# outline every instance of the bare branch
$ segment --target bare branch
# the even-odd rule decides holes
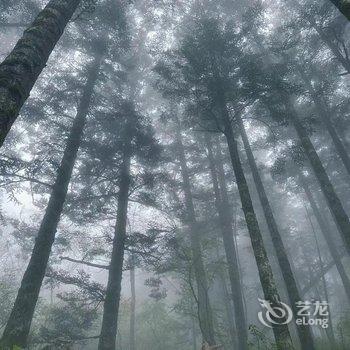
[[[100,264],[92,263],[82,260],[79,260],[68,257],[61,256],[59,259],[68,261],[85,265],[92,267],[100,268],[102,269],[109,270],[109,266],[108,265],[104,265]]]

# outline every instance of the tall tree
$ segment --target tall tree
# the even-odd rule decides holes
[[[41,223],[30,260],[22,280],[12,311],[8,320],[0,343],[4,348],[18,346],[25,347],[35,308],[49,259],[52,246],[54,242],[58,224],[62,213],[68,190],[68,187],[79,148],[82,139],[90,104],[102,61],[104,55],[98,54],[89,69],[87,79],[78,108],[65,148],[61,163],[57,171],[57,175],[45,213],[44,217]],[[105,50],[101,49],[101,53]]]
[[[341,201],[340,200],[328,175],[311,141],[307,131],[300,120],[299,116],[295,110],[292,102],[287,98],[286,103],[287,110],[289,111],[291,120],[299,138],[300,142],[309,161],[315,175],[320,185],[322,191],[327,201],[328,206],[339,229],[343,237],[347,251],[350,253],[350,221]]]
[[[319,183],[321,189],[327,201],[330,210],[342,236],[346,245],[346,249],[350,252],[350,221],[342,203],[311,140],[309,130],[304,124],[297,109],[296,99],[297,95],[294,91],[298,88],[280,77],[287,73],[288,69],[284,62],[282,64],[273,62],[271,56],[268,57],[268,63],[263,67],[266,57],[255,57],[255,63],[250,62],[250,69],[246,70],[248,80],[246,89],[260,101],[270,113],[271,117],[291,124],[295,130],[300,144]],[[271,75],[271,71],[278,71],[279,75]],[[256,70],[251,69],[255,65]]]
[[[237,144],[234,135],[226,106],[222,105],[223,120],[224,126],[224,133],[227,140],[232,166],[234,171],[237,185],[240,195],[242,206],[251,240],[262,286],[266,300],[276,305],[279,305],[279,296],[263,240],[255,212],[245,175],[243,169]],[[273,327],[274,333],[278,349],[287,349],[292,346],[288,326],[282,324]]]
[[[153,135],[153,130],[146,117],[142,116],[135,110],[134,103],[124,99],[124,89],[120,95],[116,95],[116,90],[112,90],[111,95],[105,93],[101,96],[104,100],[109,97],[103,107],[99,106],[94,115],[94,123],[86,132],[89,137],[85,144],[84,156],[80,171],[85,176],[80,179],[82,188],[80,192],[72,198],[70,203],[72,207],[70,215],[77,221],[88,222],[111,220],[111,216],[116,220],[112,237],[108,242],[112,244],[112,249],[95,248],[101,254],[108,256],[108,279],[103,308],[102,323],[98,349],[114,349],[116,345],[121,295],[122,280],[124,268],[124,254],[127,249],[132,249],[132,239],[126,234],[129,200],[136,201],[140,204],[149,202],[151,197],[141,190],[153,183],[153,175],[149,172],[159,157],[160,148]],[[93,263],[88,266],[98,266]]]
[[[191,121],[196,124],[203,125],[210,130],[220,131],[225,136],[236,181],[240,196],[242,207],[251,241],[265,298],[272,303],[279,305],[279,296],[256,216],[255,211],[241,161],[240,154],[234,132],[232,128],[232,120],[228,107],[228,103],[237,101],[240,82],[235,73],[235,68],[241,61],[246,60],[240,49],[241,35],[236,35],[229,22],[226,26],[211,18],[200,18],[195,22],[196,30],[191,34],[187,34],[183,39],[182,46],[178,52],[170,54],[166,61],[159,64],[155,69],[164,80],[158,82],[158,86],[165,96],[177,96],[185,99],[193,98],[194,102],[190,100],[190,105],[195,114]],[[288,349],[291,345],[291,340],[287,324],[277,324],[273,328],[277,345],[281,349]],[[241,106],[234,106],[239,114]],[[194,95],[188,96],[187,91],[192,91]]]
[[[229,275],[232,298],[234,306],[235,319],[236,327],[236,331],[239,336],[237,340],[238,342],[239,349],[247,349],[248,345],[247,327],[243,300],[243,296],[237,254],[235,248],[232,216],[230,212],[230,207],[224,175],[222,173],[222,164],[217,164],[221,162],[221,151],[214,155],[211,137],[206,134],[205,140],[208,156],[209,165],[215,197],[215,204],[219,217],[221,230],[224,246],[227,262],[227,267]]]
[[[194,272],[198,295],[197,294],[199,323],[204,341],[211,345],[215,345],[215,340],[213,316],[208,293],[209,286],[203,260],[200,236],[200,228],[196,218],[196,214],[193,199],[190,177],[187,165],[184,146],[182,140],[180,123],[176,113],[173,117],[175,121],[176,144],[181,171],[182,179],[182,185],[185,198],[185,203],[190,232],[189,231],[191,245],[192,259]]]
[[[297,26],[298,28],[295,27],[295,32],[299,37],[301,34],[300,26],[305,27],[306,30],[314,30],[320,39],[321,47],[322,43],[331,51],[338,62],[345,70],[348,74],[350,71],[350,63],[344,38],[343,39],[345,23],[338,18],[334,19],[332,6],[326,6],[316,3],[310,4],[309,2],[303,3],[297,0],[292,0],[291,4],[296,10],[298,12],[299,18],[297,19],[293,17],[290,19],[291,27]],[[325,11],[327,11],[327,15],[325,15]],[[322,49],[319,46],[318,49]]]
[[[328,245],[329,249],[334,261],[341,279],[347,296],[350,302],[350,280],[347,274],[337,247],[333,240],[331,230],[327,222],[321,212],[316,202],[305,177],[301,172],[299,175],[299,180],[301,185],[310,204],[312,210],[318,223],[320,229]]]
[[[123,147],[123,158],[120,170],[119,180],[118,205],[112,253],[109,270],[107,287],[103,313],[102,325],[98,348],[100,350],[114,350],[116,345],[117,326],[118,320],[119,305],[121,293],[121,285],[126,237],[127,214],[130,183],[130,165],[132,153],[131,145],[133,134],[132,127],[127,127],[125,131],[125,141]],[[131,123],[131,119],[127,124]]]
[[[272,240],[273,245],[286,287],[287,292],[290,300],[292,309],[295,315],[299,314],[297,304],[301,299],[296,280],[288,257],[287,252],[278,227],[274,214],[258,169],[241,116],[236,114],[236,120],[238,127],[244,146],[248,161],[253,177],[260,201]],[[306,325],[296,326],[300,341],[301,348],[305,350],[310,349],[315,349],[315,347],[310,327]]]
[[[299,72],[311,97],[315,104],[315,106],[320,117],[331,137],[338,155],[342,161],[350,177],[350,158],[348,153],[333,124],[330,118],[331,112],[323,96],[318,93],[317,92],[312,85],[310,76],[300,67],[298,67]]]

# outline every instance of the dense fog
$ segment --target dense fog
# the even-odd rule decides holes
[[[71,350],[343,350],[350,349],[350,96],[350,6],[347,0],[0,0],[0,350]]]

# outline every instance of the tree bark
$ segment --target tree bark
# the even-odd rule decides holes
[[[269,201],[251,148],[245,129],[243,122],[240,116],[236,114],[236,119],[241,137],[243,142],[248,161],[253,177],[260,201],[271,237],[278,262],[285,284],[289,299],[291,303],[291,307],[295,315],[298,313],[297,302],[301,300],[296,280],[293,273],[282,238]],[[311,350],[315,349],[313,338],[309,326],[304,325],[296,326],[302,350]]]
[[[230,213],[230,206],[226,191],[226,187],[219,189],[218,171],[215,163],[220,161],[217,156],[215,162],[211,141],[208,135],[206,135],[206,145],[208,153],[208,157],[215,198],[215,204],[219,217],[221,232],[223,240],[230,282],[230,286],[233,300],[236,325],[236,334],[240,336],[237,339],[240,350],[248,349],[248,336],[247,332],[242,289],[239,271],[237,255],[235,248],[234,238],[234,234],[232,226],[232,216]]]
[[[275,305],[278,305],[280,300],[267,254],[264,245],[260,229],[258,223],[247,183],[241,162],[236,140],[235,140],[227,107],[225,102],[223,100],[220,105],[221,109],[224,132],[227,142],[233,168],[241,200],[243,210],[255,257],[260,279],[266,301],[267,300]],[[278,325],[274,325],[273,330],[278,350],[284,350],[292,348],[292,343],[289,331],[287,325],[282,324]]]
[[[112,253],[105,299],[103,313],[101,332],[98,346],[98,350],[115,350],[116,342],[119,308],[121,293],[121,287],[126,237],[127,214],[130,184],[131,141],[131,136],[127,130],[127,140],[124,146],[123,162],[120,171],[117,216],[114,235]]]
[[[65,28],[78,6],[81,0],[51,0],[25,32],[12,51],[0,65],[0,147],[1,147],[12,125],[15,121],[21,108],[28,97],[36,81],[46,64],[50,55],[64,31]]]
[[[176,141],[178,156],[180,164],[182,179],[182,185],[185,198],[185,203],[190,231],[190,238],[194,272],[197,287],[197,291],[199,323],[203,338],[209,345],[215,345],[215,337],[212,312],[208,292],[208,283],[202,255],[202,250],[200,242],[200,229],[196,217],[188,168],[184,148],[180,131],[180,123],[176,115],[175,117],[176,124]]]
[[[222,150],[219,144],[217,144],[216,149],[215,155],[216,159],[217,170],[219,185],[224,203],[230,203],[229,199],[224,166],[223,155]],[[232,226],[233,233],[234,249],[236,253],[236,257],[237,261],[238,271],[242,271],[238,252],[237,237],[237,203],[235,199],[234,204],[234,208],[228,209],[228,215],[232,216],[233,228]],[[239,274],[240,283],[242,290],[242,296],[244,308],[244,314],[247,315],[247,309],[245,295],[243,291],[244,290],[243,283],[242,275]],[[246,329],[248,326],[246,322]],[[226,207],[229,208],[229,206]]]
[[[347,251],[350,253],[350,221],[337,194],[336,193],[334,188],[311,141],[307,131],[302,124],[292,103],[287,96],[286,101],[287,110],[289,111],[290,119],[295,129],[300,140],[301,145],[309,161],[323,193],[327,201],[330,210],[341,234],[344,240]]]
[[[132,254],[131,258],[130,279],[131,295],[130,316],[130,350],[136,350],[135,325],[136,315],[136,299],[135,278],[135,271],[134,258]]]
[[[30,260],[27,268],[25,272],[11,313],[3,334],[0,345],[6,348],[11,348],[15,346],[25,347],[33,316],[40,290],[47,266],[51,250],[66,197],[70,180],[83,134],[90,103],[100,67],[102,56],[99,56],[94,62],[89,71],[88,77],[73,125],[68,138],[61,163],[57,171],[57,175],[44,217],[41,223]]]
[[[337,133],[337,132],[331,121],[330,116],[331,118],[331,113],[326,103],[319,94],[317,94],[311,84],[310,79],[304,71],[299,67],[299,72],[313,100],[316,107],[317,111],[320,116],[322,121],[331,137],[338,155],[342,161],[349,175],[350,175],[350,158],[345,147]]]
[[[337,269],[342,281],[347,297],[350,303],[350,280],[346,273],[344,266],[342,262],[341,257],[338,253],[338,250],[333,240],[330,229],[328,223],[324,219],[318,207],[311,191],[303,174],[301,172],[299,175],[299,182],[305,193],[319,226],[326,242],[328,246],[329,250]]]

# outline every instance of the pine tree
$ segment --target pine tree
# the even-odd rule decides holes
[[[109,129],[104,132],[111,140],[109,151],[111,151],[113,158],[113,153],[119,154],[120,164],[117,176],[118,180],[116,224],[115,224],[111,258],[109,268],[108,280],[104,304],[102,325],[98,348],[101,350],[110,350],[115,349],[119,311],[119,306],[121,295],[121,289],[122,275],[124,263],[124,257],[127,241],[127,219],[128,207],[130,195],[134,188],[140,187],[140,183],[137,182],[137,175],[133,174],[131,168],[131,162],[134,157],[138,157],[146,166],[151,167],[155,165],[160,150],[158,145],[152,134],[152,128],[143,121],[141,116],[137,114],[132,103],[125,101],[119,113],[119,118],[112,118],[112,125],[109,123]],[[106,147],[108,138],[104,137],[104,143],[100,145],[102,149]],[[113,163],[110,165],[112,173],[118,169],[113,169]],[[113,133],[117,128],[119,136]],[[113,184],[114,177],[109,178]]]
[[[215,339],[213,317],[212,309],[210,303],[208,289],[209,289],[207,277],[204,265],[201,245],[200,240],[200,228],[197,220],[191,187],[191,183],[183,144],[181,134],[181,125],[177,114],[172,116],[175,122],[176,143],[177,153],[180,164],[182,180],[182,185],[185,199],[185,203],[187,215],[187,219],[190,230],[190,237],[192,257],[195,279],[197,287],[198,312],[199,322],[203,338],[209,345],[215,345]]]
[[[248,159],[249,164],[261,203],[266,221],[270,232],[275,251],[285,284],[287,287],[287,291],[294,314],[298,313],[297,303],[301,300],[301,298],[297,283],[291,266],[284,243],[281,236],[279,227],[278,226],[263,183],[253,154],[245,128],[241,116],[236,115],[236,120]],[[301,325],[297,327],[302,350],[303,349],[315,349],[312,335],[310,327]]]
[[[37,237],[29,263],[22,280],[18,294],[9,319],[6,325],[1,341],[2,347],[26,346],[28,334],[44,276],[60,218],[68,191],[68,187],[79,148],[81,142],[90,104],[102,61],[103,56],[99,54],[89,69],[87,80],[69,136],[67,140],[65,149],[60,166],[57,171],[57,175],[47,207],[45,214],[40,226]]]
[[[210,137],[206,134],[205,139],[205,143],[207,148],[209,165],[215,197],[215,204],[219,217],[222,235],[227,262],[227,268],[229,275],[232,297],[234,308],[236,328],[236,331],[239,336],[237,340],[240,349],[245,349],[247,346],[247,338],[246,319],[243,300],[243,294],[240,276],[238,260],[234,242],[234,234],[232,226],[232,216],[230,212],[230,206],[227,191],[226,183],[223,172],[222,157],[221,151],[214,155],[212,141]]]
[[[186,98],[188,90],[193,92],[194,101],[200,103],[199,107],[195,108],[200,119],[193,118],[195,123],[201,125],[201,120],[208,129],[222,132],[226,139],[229,153],[237,184],[246,221],[252,244],[261,282],[266,299],[273,303],[279,304],[279,297],[263,241],[241,161],[237,143],[232,127],[231,118],[228,108],[228,103],[231,97],[237,98],[235,87],[239,81],[235,81],[236,76],[232,72],[242,58],[242,54],[239,48],[240,36],[235,34],[229,22],[224,31],[221,31],[221,24],[212,19],[203,19],[195,23],[196,31],[184,38],[179,52],[169,54],[164,61],[158,64],[154,70],[164,79],[157,82],[158,88],[162,91],[164,96]],[[273,328],[278,348],[285,349],[292,345],[287,325],[278,325]]]

